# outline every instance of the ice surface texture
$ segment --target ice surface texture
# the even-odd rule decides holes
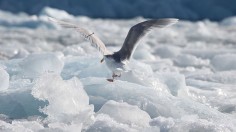
[[[9,75],[4,69],[0,67],[0,81],[1,79],[0,87],[0,91],[8,89],[9,85]]]
[[[113,131],[117,132],[124,131],[128,132],[145,131],[163,132],[170,131],[180,132],[197,131],[215,132],[222,131],[236,131],[236,59],[236,37],[235,18],[230,18],[218,23],[207,20],[196,22],[181,21],[177,24],[164,30],[155,30],[145,37],[137,48],[129,65],[132,71],[122,74],[121,78],[112,83],[105,80],[111,74],[104,63],[100,63],[101,56],[95,48],[85,41],[74,31],[61,28],[48,22],[46,14],[55,17],[60,16],[64,19],[69,19],[74,22],[93,31],[106,43],[109,50],[115,51],[120,48],[129,29],[133,25],[146,19],[140,18],[125,20],[113,20],[93,19],[85,17],[76,17],[65,12],[49,8],[37,16],[29,16],[25,14],[16,15],[2,11],[0,11],[0,109],[0,131],[22,132],[29,131],[68,131],[72,132],[85,131],[92,132],[96,131],[107,132]]]

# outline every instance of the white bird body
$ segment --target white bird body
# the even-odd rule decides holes
[[[105,62],[107,66],[113,73],[114,74],[118,76],[120,76],[122,72],[126,72],[129,71],[128,65],[128,61],[118,62],[117,62],[111,57],[104,56]]]
[[[134,52],[140,39],[147,34],[147,32],[151,30],[153,28],[163,28],[171,25],[176,23],[179,20],[174,18],[169,18],[154,20],[150,20],[139,23],[135,25],[130,29],[128,34],[123,44],[123,45],[119,51],[113,53],[106,49],[105,45],[94,33],[87,30],[83,28],[73,24],[51,18],[49,18],[49,20],[62,26],[66,28],[72,28],[77,30],[83,37],[91,42],[92,46],[96,47],[103,55],[105,57],[100,61],[102,62],[105,60],[107,67],[113,72],[112,79],[107,79],[108,81],[113,82],[115,77],[120,77],[122,73],[122,72],[126,72],[129,70],[128,65],[128,63]]]

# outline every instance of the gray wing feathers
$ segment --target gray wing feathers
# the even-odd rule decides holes
[[[176,23],[179,20],[177,19],[171,18],[167,18],[165,19],[151,20],[145,21],[135,25],[130,29],[126,38],[121,49],[117,52],[115,53],[118,54],[120,56],[121,60],[129,60],[133,53],[136,47],[139,40],[149,31],[153,28],[163,28],[171,25]]]
[[[74,29],[79,32],[82,37],[89,41],[90,41],[90,42],[92,45],[93,46],[99,50],[103,55],[111,54],[111,52],[106,49],[105,45],[94,33],[87,30],[83,28],[73,24],[66,22],[58,20],[54,18],[49,17],[49,20],[60,25],[61,26],[66,28],[70,28]]]

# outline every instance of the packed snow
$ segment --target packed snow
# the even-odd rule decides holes
[[[130,132],[134,131],[157,132],[173,131],[178,132],[188,131],[225,132],[236,131],[236,38],[235,17],[226,19],[221,22],[212,22],[208,20],[195,22],[183,21],[165,29],[157,29],[152,31],[140,42],[129,65],[132,70],[124,74],[112,83],[105,80],[111,77],[111,73],[104,63],[100,63],[102,57],[96,49],[91,46],[89,42],[83,40],[76,31],[65,29],[48,21],[47,16],[63,19],[77,24],[92,31],[102,39],[109,50],[115,51],[120,48],[131,26],[146,19],[140,17],[128,20],[94,19],[83,16],[74,16],[60,10],[49,8],[36,17],[24,14],[15,15],[8,12],[0,11],[0,85],[0,131],[18,132],[33,131],[66,131],[75,132],[82,131],[87,132],[98,131],[102,132],[115,131],[123,131]]]

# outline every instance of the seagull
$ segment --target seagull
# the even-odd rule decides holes
[[[138,45],[138,43],[151,29],[156,28],[164,28],[174,24],[178,22],[178,19],[174,18],[168,18],[149,20],[139,23],[131,27],[125,40],[120,50],[116,52],[112,52],[107,49],[105,45],[95,34],[95,33],[74,24],[59,20],[49,17],[49,20],[54,23],[58,24],[63,27],[66,28],[74,29],[83,37],[87,40],[89,40],[91,44],[95,47],[102,53],[103,57],[100,62],[102,63],[105,60],[107,66],[112,72],[112,79],[107,79],[107,81],[112,82],[113,82],[115,78],[120,77],[121,77],[122,72],[126,72],[129,71],[128,65],[129,61]]]

